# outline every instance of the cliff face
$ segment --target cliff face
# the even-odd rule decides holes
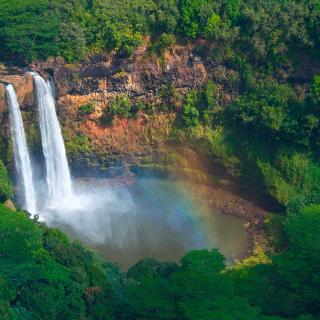
[[[57,89],[60,96],[67,94],[74,95],[86,95],[96,93],[114,94],[122,92],[133,98],[142,97],[150,98],[158,94],[162,87],[170,84],[179,90],[184,91],[188,89],[201,86],[207,79],[207,67],[201,57],[196,54],[193,47],[180,46],[176,46],[159,58],[147,52],[147,46],[142,46],[136,50],[135,54],[130,59],[125,59],[112,54],[106,55],[96,56],[86,63],[79,66],[62,65],[56,62],[51,65],[47,66],[53,74],[55,80],[58,84]],[[40,68],[46,67],[40,64]]]
[[[32,106],[34,105],[34,96],[33,83],[32,76],[27,74],[16,74],[12,75],[8,74],[0,74],[0,115],[4,113],[6,109],[6,102],[5,85],[10,82],[15,88],[19,102],[23,107]]]
[[[227,103],[237,95],[232,84],[239,75],[233,70],[220,65],[214,65],[198,52],[196,43],[194,46],[176,46],[164,54],[161,58],[150,55],[146,46],[140,47],[130,59],[124,59],[111,54],[93,57],[90,61],[77,65],[66,65],[57,60],[33,65],[33,68],[45,76],[52,76],[56,85],[57,111],[61,123],[69,160],[74,173],[82,176],[105,172],[110,172],[110,168],[128,167],[134,171],[137,168],[159,169],[184,175],[187,181],[192,180],[192,192],[203,201],[225,213],[248,218],[252,236],[249,240],[253,242],[255,237],[264,239],[263,222],[265,212],[241,197],[238,186],[229,179],[220,163],[206,153],[200,154],[184,139],[183,143],[171,138],[175,123],[184,103],[184,96],[188,91],[202,87],[211,79],[220,87],[221,104]],[[0,73],[0,143],[1,157],[10,162],[10,140],[4,83],[12,83],[15,87],[21,108],[29,144],[34,153],[41,155],[41,148],[32,77],[22,72],[11,71],[6,73]],[[106,124],[101,120],[115,98],[126,96],[133,105],[146,105],[150,108],[157,108],[157,112],[139,111],[133,116],[126,119],[115,117],[112,123]],[[90,112],[82,112],[89,106]]]
[[[88,166],[100,167],[107,162],[120,162],[126,164],[133,164],[147,162],[154,162],[156,158],[164,158],[167,149],[173,122],[183,105],[184,95],[190,90],[201,87],[210,79],[224,87],[228,87],[223,96],[225,102],[229,101],[233,94],[230,84],[235,79],[235,71],[206,61],[206,53],[202,57],[199,45],[205,52],[205,44],[199,43],[187,46],[175,46],[160,57],[151,54],[147,48],[147,44],[138,48],[132,57],[125,58],[110,54],[93,57],[89,60],[78,65],[68,65],[56,60],[50,62],[35,64],[31,67],[41,73],[53,77],[56,86],[58,114],[62,124],[68,152],[72,163],[77,168]],[[15,87],[22,110],[26,112],[26,130],[33,123],[33,128],[36,121],[32,77],[21,72],[11,71],[7,74],[0,72],[0,81],[12,83]],[[136,117],[123,120],[115,119],[112,124],[104,125],[100,119],[109,107],[110,101],[124,95],[129,98],[132,104],[145,104],[152,108],[163,106],[164,112],[137,112]],[[0,89],[0,113],[3,117],[6,108],[4,89],[2,85]],[[80,108],[89,104],[93,109],[89,114],[82,113]],[[40,140],[33,137],[32,144]],[[36,134],[32,127],[32,136]],[[172,111],[166,109],[169,105]]]
[[[125,59],[112,54],[93,57],[91,60],[76,66],[63,64],[56,60],[49,63],[35,65],[34,67],[51,75],[55,80],[58,101],[57,106],[59,117],[62,123],[69,157],[75,169],[86,167],[103,167],[106,163],[114,165],[118,163],[130,165],[152,163],[162,161],[168,156],[169,140],[176,114],[182,109],[184,95],[190,90],[204,86],[207,81],[219,73],[220,82],[222,72],[226,81],[232,78],[233,71],[209,65],[197,52],[194,46],[176,46],[166,53],[160,58],[150,54],[147,50],[147,46],[141,46],[130,59]],[[152,113],[143,111],[128,119],[115,119],[112,124],[103,125],[101,119],[113,99],[124,95],[129,98],[132,104],[144,104],[154,108],[169,106],[175,110],[169,111]],[[85,114],[81,113],[81,107],[89,105],[94,108],[91,113]],[[232,99],[226,93],[224,99]]]
[[[237,77],[236,72],[223,66],[212,64],[212,59],[207,59],[206,43],[194,43],[193,45],[175,46],[159,57],[149,52],[146,45],[139,47],[131,58],[125,58],[112,54],[96,56],[78,65],[67,65],[57,59],[49,62],[34,64],[32,68],[43,75],[53,77],[56,86],[58,115],[61,122],[70,163],[74,171],[80,174],[92,174],[106,170],[110,167],[122,166],[157,167],[166,170],[170,167],[175,171],[184,167],[188,170],[189,163],[198,164],[203,161],[192,149],[171,138],[175,121],[184,104],[184,97],[187,92],[204,86],[210,78],[221,87],[221,104],[226,103],[236,96],[232,84]],[[32,77],[21,70],[11,70],[0,73],[0,81],[13,84],[16,90],[23,114],[29,144],[33,151],[41,151]],[[112,123],[104,124],[102,118],[114,98],[126,96],[133,105],[145,105],[158,111],[143,110],[126,119],[115,117]],[[8,141],[9,135],[4,89],[3,85],[0,103],[1,125],[2,129],[1,136]],[[206,175],[207,167],[201,165],[197,168]],[[90,113],[82,112],[85,106],[90,106]],[[210,159],[210,167],[215,167],[214,160]]]

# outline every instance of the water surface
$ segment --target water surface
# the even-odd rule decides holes
[[[66,210],[61,214],[58,210],[47,213],[46,219],[49,225],[62,228],[74,237],[79,239],[102,254],[109,261],[117,263],[125,270],[141,259],[148,257],[152,257],[162,261],[179,261],[186,252],[193,249],[217,248],[230,260],[243,257],[246,251],[247,243],[246,233],[243,219],[218,213],[193,199],[185,190],[181,182],[155,178],[140,178],[129,187],[121,186],[99,186],[88,183],[84,186],[78,187],[79,201],[84,205],[84,209]]]

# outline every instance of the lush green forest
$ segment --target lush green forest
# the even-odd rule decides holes
[[[259,186],[278,203],[283,212],[269,221],[270,233],[274,248],[272,252],[265,253],[258,248],[253,256],[234,266],[226,266],[224,257],[216,250],[193,251],[186,254],[178,264],[147,259],[141,261],[125,273],[113,265],[104,261],[77,242],[72,242],[62,233],[30,219],[25,212],[13,212],[0,205],[0,320],[59,319],[161,319],[276,320],[284,319],[311,320],[320,319],[320,175],[319,153],[320,131],[320,1],[280,0],[143,0],[0,0],[0,61],[5,64],[25,65],[35,60],[45,60],[51,57],[62,57],[66,63],[78,63],[95,54],[114,51],[121,57],[128,58],[143,41],[145,36],[151,35],[150,50],[158,56],[177,42],[186,43],[202,38],[214,45],[214,50],[202,53],[211,64],[228,66],[236,71],[236,77],[223,90],[237,93],[230,103],[222,103],[222,84],[209,81],[204,88],[190,91],[183,99],[183,108],[178,111],[168,102],[160,111],[177,111],[179,115],[176,125],[176,139],[185,139],[221,159],[228,171],[250,183]],[[124,96],[113,100],[101,121],[106,125],[111,123],[113,117],[130,117],[142,110],[148,112],[149,106],[132,104],[129,98]],[[13,188],[6,168],[0,159],[0,202],[13,197]],[[312,72],[299,77],[286,76],[287,69],[293,70],[291,74],[302,74],[305,65],[312,66]],[[85,115],[93,111],[91,105],[84,105],[80,111]],[[165,95],[175,96],[174,88],[167,88]]]
[[[182,258],[180,264],[159,262],[152,259],[146,259],[139,262],[126,273],[121,272],[117,267],[103,261],[76,242],[70,242],[66,236],[59,231],[33,221],[23,212],[13,212],[0,206],[0,262],[0,315],[2,320],[21,319],[102,319],[199,319],[242,320],[319,319],[320,237],[320,207],[311,203],[302,209],[298,206],[290,211],[284,227],[284,236],[282,245],[287,248],[284,252],[270,256],[260,253],[232,267],[226,267],[223,256],[216,250],[191,251]]]
[[[263,66],[270,71],[287,60],[291,56],[292,50],[302,50],[316,56],[319,48],[319,28],[320,6],[318,0],[305,1],[293,0],[244,1],[240,0],[174,0],[146,1],[74,0],[70,1],[50,0],[1,0],[0,27],[1,46],[0,55],[2,59],[21,59],[25,60],[40,59],[60,55],[68,61],[77,61],[89,54],[97,53],[107,50],[117,50],[129,55],[137,45],[141,43],[144,35],[151,35],[155,37],[164,36],[159,44],[166,45],[170,39],[164,35],[174,35],[192,39],[200,37],[216,42],[224,49],[224,53],[233,56],[238,63],[244,65],[247,60],[255,65]]]

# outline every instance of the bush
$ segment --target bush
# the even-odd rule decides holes
[[[61,23],[60,27],[60,31],[58,44],[59,55],[65,58],[66,62],[73,62],[78,61],[83,58],[84,58],[88,50],[86,44],[85,33],[81,26],[73,22],[69,23]]]
[[[78,135],[70,136],[66,137],[66,139],[65,143],[67,152],[71,154],[78,154],[89,153],[91,150],[91,143],[89,137],[79,134]]]
[[[320,102],[320,75],[316,75],[315,77],[314,75],[313,81],[311,87],[311,97],[314,104],[319,104]]]
[[[92,104],[84,104],[86,105],[81,105],[79,108],[79,114],[83,115],[87,115],[92,114],[95,110],[95,106]]]
[[[163,33],[152,45],[151,47],[151,51],[153,51],[157,53],[158,55],[162,55],[166,49],[167,49],[171,47],[176,43],[176,39],[174,35],[170,34]]]
[[[115,117],[124,118],[129,118],[132,114],[132,104],[129,98],[124,94],[122,94],[111,100],[108,107],[103,114],[100,120],[101,120],[102,124],[106,125],[111,124],[113,120]]]
[[[293,139],[302,135],[301,131],[302,127],[298,125],[293,127],[289,124],[299,121],[297,110],[302,109],[299,105],[294,90],[288,85],[284,85],[273,82],[266,81],[251,88],[251,91],[233,101],[226,110],[226,121],[231,122],[234,127],[240,127],[250,133],[254,132],[263,136],[269,140],[278,140],[281,138]],[[290,127],[290,135],[288,130]]]
[[[0,201],[4,201],[13,197],[13,187],[6,168],[1,159],[0,162]]]
[[[199,118],[200,114],[197,108],[197,93],[195,92],[191,92],[186,95],[185,104],[183,110],[182,118],[183,122],[186,127],[194,127],[198,125],[199,123]]]
[[[125,95],[121,95],[110,101],[108,110],[112,116],[117,116],[121,117],[126,118],[130,117],[131,106],[131,102],[129,98]]]
[[[59,231],[48,228],[33,221],[23,212],[12,212],[0,205],[0,249],[1,255],[0,274],[6,277],[0,276],[0,319],[6,319],[3,315],[10,315],[9,319],[85,319],[112,319],[114,312],[113,296],[110,283],[106,281],[107,273],[99,259],[94,254],[77,243],[69,241],[67,237]],[[15,312],[17,317],[10,316]]]

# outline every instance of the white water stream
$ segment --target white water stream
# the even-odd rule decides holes
[[[9,111],[10,124],[13,143],[14,151],[14,156],[15,164],[17,172],[17,180],[21,189],[23,190],[22,196],[23,198],[22,202],[22,207],[26,210],[33,215],[36,213],[36,204],[37,206],[36,196],[33,179],[33,173],[31,164],[30,157],[27,145],[25,132],[24,128],[21,114],[16,94],[13,86],[10,83],[6,88]]]
[[[45,159],[46,171],[46,177],[48,192],[47,207],[52,208],[68,204],[71,204],[73,198],[72,183],[67,159],[65,147],[55,107],[54,91],[49,81],[45,81],[42,77],[35,73],[33,73],[34,80],[36,88],[36,92],[38,108],[40,130],[41,132],[42,146]]]

